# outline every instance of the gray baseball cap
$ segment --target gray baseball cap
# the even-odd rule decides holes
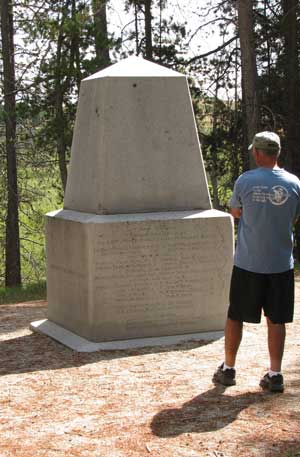
[[[280,151],[281,147],[280,140],[279,136],[276,133],[268,131],[264,131],[256,134],[253,139],[252,143],[249,147],[248,149],[250,150],[254,147],[259,150],[261,150],[267,153],[272,154],[276,154]]]

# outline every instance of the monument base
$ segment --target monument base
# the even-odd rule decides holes
[[[229,214],[214,210],[111,215],[97,215],[67,210],[60,210],[47,215],[46,227],[47,249],[47,273],[48,317],[50,321],[90,341],[98,343],[107,341],[154,337],[214,331],[223,329],[228,305],[228,293],[233,253],[233,241],[232,218]]]
[[[48,336],[61,343],[67,347],[78,352],[94,352],[102,350],[123,350],[137,348],[161,346],[167,346],[190,341],[212,341],[223,337],[224,333],[223,331],[214,332],[198,333],[182,335],[176,335],[163,337],[141,338],[127,340],[106,342],[102,343],[95,343],[81,337],[46,319],[45,320],[35,321],[30,324],[30,329],[38,333]]]

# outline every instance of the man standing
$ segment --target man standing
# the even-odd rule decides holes
[[[300,215],[300,182],[297,177],[278,167],[277,160],[280,153],[280,139],[275,133],[266,131],[256,134],[250,147],[258,168],[244,173],[236,181],[232,197],[230,201],[231,213],[235,218],[239,218],[238,236],[231,282],[228,316],[225,328],[225,360],[214,374],[213,381],[227,386],[236,384],[235,375],[235,364],[237,352],[242,338],[243,322],[259,323],[261,319],[261,311],[263,310],[267,320],[268,330],[268,345],[270,361],[270,369],[260,381],[260,386],[273,392],[281,392],[285,389],[281,368],[285,338],[285,323],[293,321],[294,302],[293,237],[292,233],[294,220]]]

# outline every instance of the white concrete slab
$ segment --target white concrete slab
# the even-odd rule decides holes
[[[32,322],[30,325],[30,329],[36,332],[50,337],[71,349],[78,352],[94,352],[102,350],[122,350],[136,348],[162,346],[168,346],[189,341],[212,341],[223,337],[224,332],[222,331],[197,333],[168,336],[164,337],[144,338],[106,342],[102,343],[95,343],[83,338],[48,320],[44,319],[39,321]]]

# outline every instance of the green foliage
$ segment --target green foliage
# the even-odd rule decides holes
[[[50,170],[49,166],[37,167],[19,167],[20,197],[20,237],[21,257],[22,277],[24,283],[31,282],[38,282],[46,278],[45,265],[45,213],[62,207],[62,198],[61,189],[59,181],[59,173],[55,164]]]
[[[45,280],[45,241],[44,228],[45,214],[50,211],[61,207],[63,197],[58,170],[57,159],[50,154],[48,149],[41,148],[38,133],[41,126],[37,121],[33,122],[19,114],[25,111],[24,106],[19,110],[17,135],[18,141],[18,174],[19,196],[19,216],[21,261],[22,279],[24,284]],[[0,208],[0,286],[4,285],[5,269],[5,229],[6,207],[6,176],[5,172],[6,164],[4,154],[1,158],[0,189],[3,203]],[[0,136],[0,147],[3,146],[3,132]]]
[[[63,198],[58,159],[58,150],[60,144],[67,165],[69,158],[80,80],[98,70],[99,61],[95,48],[96,24],[93,17],[92,0],[21,0],[15,4],[15,25],[18,35],[23,37],[16,43],[17,98],[18,174],[20,205],[20,227],[22,270],[24,284],[38,283],[45,279],[45,261],[44,216],[48,211],[61,208]],[[198,56],[189,56],[189,45],[198,33],[205,35],[205,24],[212,24],[215,33],[225,42],[236,33],[237,16],[236,1],[208,1],[202,9],[195,4],[193,14],[198,15],[199,23],[192,33],[183,15],[174,14],[167,17],[165,11],[171,0],[152,0],[152,42],[153,60],[173,69],[190,75],[190,85],[195,113],[212,199],[220,209],[226,209],[234,182],[243,169],[243,152],[242,112],[239,88],[240,49],[238,40],[233,39],[229,46],[223,47],[210,55]],[[284,132],[285,126],[284,106],[286,89],[284,83],[285,67],[282,2],[261,0],[254,2],[255,14],[255,35],[259,82],[258,86],[261,105],[262,128]],[[133,15],[118,37],[114,32],[104,39],[103,47],[109,48],[115,61],[134,53],[145,54],[145,0],[125,0],[124,9]],[[0,286],[4,281],[4,262],[6,199],[5,152],[4,148],[5,134],[3,126],[4,114],[0,106],[0,190],[3,203],[0,207]],[[108,7],[108,23],[110,11]]]
[[[217,209],[227,209],[228,202],[231,194],[234,182],[242,171],[242,140],[240,132],[241,114],[240,105],[232,102],[204,96],[197,89],[193,88],[192,90],[194,106],[202,147],[202,151],[208,177],[210,193]],[[217,182],[217,190],[212,184],[212,178]],[[217,195],[213,194],[217,191]]]
[[[18,303],[27,301],[38,300],[46,300],[46,283],[47,282],[43,281],[38,283],[30,283],[20,287],[5,288],[0,286],[0,305],[14,303]]]

